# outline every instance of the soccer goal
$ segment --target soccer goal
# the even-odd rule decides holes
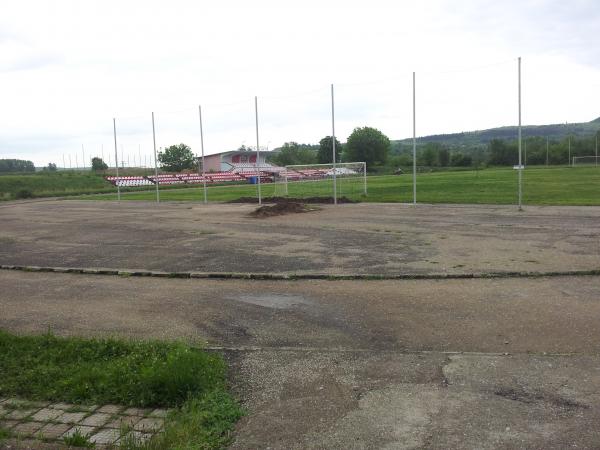
[[[330,164],[293,165],[287,166],[279,173],[275,180],[275,195],[303,198],[312,197],[334,197],[334,191],[337,198],[346,197],[355,200],[367,194],[366,162],[350,162],[342,163]]]
[[[580,166],[597,166],[600,161],[600,157],[598,156],[593,155],[591,156],[585,156],[573,157],[572,160],[572,165],[573,167]]]

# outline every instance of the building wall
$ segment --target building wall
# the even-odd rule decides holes
[[[248,163],[255,164],[257,159],[255,152],[236,152],[238,153],[226,154],[218,154],[205,156],[205,171],[208,172],[212,171],[216,172],[227,171],[231,170],[231,166],[227,163],[237,164],[235,163]],[[264,152],[260,154],[260,164],[266,163],[266,155]]]
[[[220,172],[221,170],[221,157],[220,153],[215,155],[211,155],[205,156],[205,169],[204,167],[205,172],[209,172],[211,171],[216,172]]]

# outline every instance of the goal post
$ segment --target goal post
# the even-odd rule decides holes
[[[294,197],[333,196],[336,191],[339,199],[344,196],[356,199],[367,195],[366,162],[348,162],[346,163],[326,164],[288,165],[279,174],[275,182],[282,186],[275,191],[282,195]]]
[[[592,155],[590,156],[578,156],[572,157],[572,165],[573,167],[580,166],[591,166],[589,165],[597,166],[600,161],[600,156]]]

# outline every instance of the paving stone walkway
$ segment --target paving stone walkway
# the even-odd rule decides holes
[[[129,433],[137,442],[144,442],[163,430],[165,418],[169,411],[165,409],[151,409],[133,408],[117,405],[78,405],[74,404],[31,401],[14,398],[0,398],[0,428],[8,431],[12,437],[23,439],[31,438],[49,442],[64,442],[65,438],[78,432],[87,436],[89,441],[100,447],[118,446],[121,439],[125,439]]]

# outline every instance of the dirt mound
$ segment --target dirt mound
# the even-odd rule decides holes
[[[283,197],[273,196],[275,197],[263,197],[262,200],[265,203],[289,203],[322,204],[333,204],[333,197],[309,197],[305,198]],[[227,203],[257,203],[259,200],[255,197],[242,197],[230,201]],[[344,196],[338,198],[338,203],[357,203],[354,201]]]
[[[312,208],[307,208],[304,204],[296,202],[280,202],[270,206],[262,206],[258,208],[250,214],[252,217],[259,218],[263,218],[282,215],[293,213],[301,213],[315,210]]]

